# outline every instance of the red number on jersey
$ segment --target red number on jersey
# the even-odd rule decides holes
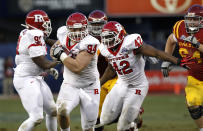
[[[88,53],[93,54],[95,53],[97,49],[97,45],[88,45],[87,50]]]
[[[135,46],[139,48],[143,43],[141,37],[139,35],[135,41]]]
[[[117,71],[119,75],[123,75],[122,74],[121,70],[119,70],[117,65],[116,62],[113,62],[113,67],[116,71],[116,73]]]
[[[41,36],[34,36],[35,44],[37,44],[42,45],[41,40]]]
[[[118,67],[116,63],[117,62],[113,62],[113,68],[117,71],[119,75],[123,75],[128,74],[134,71],[128,67],[130,67],[130,65],[128,61],[122,61],[120,62],[120,66],[124,66],[123,67],[122,69],[118,69]]]
[[[120,66],[124,66],[122,70],[123,72],[123,74],[128,74],[134,71],[128,67],[130,67],[130,65],[128,61],[121,61],[120,64]]]

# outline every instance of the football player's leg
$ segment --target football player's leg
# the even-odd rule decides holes
[[[117,80],[117,77],[113,78],[113,79],[108,81],[103,85],[102,85],[100,93],[100,98],[99,111],[99,115],[97,119],[97,123],[95,124],[99,124],[100,122],[100,117],[103,104],[104,100],[106,97],[106,96],[111,90],[115,84]],[[104,127],[105,126],[100,126],[102,127],[95,128],[95,131],[103,131]]]
[[[118,118],[119,114],[121,113],[123,102],[124,96],[126,92],[126,89],[123,85],[121,89],[119,86],[120,84],[117,83],[107,95],[104,101],[100,118],[100,123],[106,125],[104,124],[109,124],[113,122],[114,120]]]
[[[138,128],[136,129],[138,129],[142,127],[143,122],[142,117],[143,112],[144,114],[144,109],[142,106],[139,111],[139,113],[137,117],[134,121],[134,126],[135,124],[134,129]]]
[[[60,90],[57,100],[57,115],[59,123],[61,130],[62,131],[69,131],[70,129],[70,116],[69,118],[70,113],[79,103],[79,92],[78,88],[73,87],[70,85],[66,83],[63,83]]]
[[[128,91],[124,100],[124,102],[122,110],[121,115],[118,122],[117,129],[119,131],[124,131],[130,129],[130,125],[137,117],[139,113],[140,109],[141,106],[148,91],[148,86],[144,86],[141,88],[128,88]]]
[[[40,83],[37,79],[33,78],[17,78],[14,80],[14,84],[17,91],[21,99],[23,105],[25,109],[28,113],[29,114],[29,118],[22,123],[18,130],[19,131],[30,131],[36,126],[41,123],[41,122],[43,119],[43,98],[40,89]]]
[[[203,109],[202,105],[203,101],[203,88],[202,90],[203,83],[200,81],[191,76],[188,76],[188,83],[185,89],[186,95],[186,99],[189,112],[191,116],[194,120],[198,126],[199,128],[203,130]]]
[[[103,85],[101,88],[100,95],[100,99],[99,108],[99,112],[96,124],[99,124],[100,123],[100,119],[101,111],[103,104],[105,98],[108,93],[108,91]],[[102,126],[98,128],[93,129],[96,131],[103,131],[104,127]]]
[[[99,82],[100,81],[96,82],[91,86],[87,88],[83,89],[80,89],[80,97],[81,103],[80,107],[81,115],[81,120],[82,128],[84,131],[88,131],[92,130],[93,127],[96,123],[98,115],[99,108],[100,94],[100,84]]]
[[[43,104],[44,110],[46,114],[46,126],[48,130],[49,131],[57,131],[57,119],[56,104],[55,104],[53,96],[50,89],[47,84],[46,84],[44,80],[41,80],[42,86],[41,85],[41,89],[43,96]]]

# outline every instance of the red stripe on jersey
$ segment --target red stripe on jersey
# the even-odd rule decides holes
[[[123,40],[122,40],[118,48],[115,52],[108,48],[108,51],[115,56],[116,56],[120,49],[123,43]]]
[[[19,55],[19,47],[20,41],[22,37],[23,36],[19,36],[16,49],[16,54]]]
[[[28,49],[33,46],[42,46],[42,43],[38,44],[35,43],[30,45],[29,44]]]
[[[71,41],[69,37],[67,35],[66,42],[66,47],[70,50],[76,45],[78,44],[76,43],[71,46],[69,46]]]

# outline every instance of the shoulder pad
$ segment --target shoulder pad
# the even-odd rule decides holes
[[[173,27],[173,34],[175,35],[176,39],[179,39],[181,31],[184,30],[185,30],[185,24],[184,20],[179,20],[181,21],[177,21]]]
[[[95,53],[96,53],[98,45],[100,44],[99,40],[94,37],[90,35],[86,36],[84,39],[83,38],[79,44],[80,48],[80,50],[87,50],[89,52],[94,54]]]
[[[40,35],[42,39],[44,37],[44,33],[40,30],[27,30],[26,34],[27,34],[29,41],[30,39],[32,44],[35,40],[34,39],[35,35],[36,36],[40,37]]]
[[[27,30],[27,34],[30,36],[43,36],[44,38],[44,34],[41,30],[37,30],[33,29],[35,30]]]
[[[29,31],[27,30],[29,29],[23,29],[20,33],[21,36],[25,34],[25,32]]]
[[[60,42],[62,42],[62,39],[66,36],[67,32],[67,27],[65,26],[61,26],[63,27],[59,27],[57,31],[57,37]]]
[[[83,45],[96,45],[100,44],[99,40],[94,37],[90,35],[88,35],[83,39],[82,39],[80,43]]]
[[[133,50],[138,48],[143,45],[143,41],[140,34],[134,33],[136,34],[131,34],[126,36],[123,42],[124,45],[122,46],[125,47],[129,50]]]

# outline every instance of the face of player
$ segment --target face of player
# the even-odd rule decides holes
[[[90,23],[88,27],[89,28],[89,32],[93,35],[98,36],[100,36],[101,32],[102,34],[102,30],[104,23],[102,22],[96,22],[94,23]]]
[[[189,16],[185,17],[185,20],[186,26],[190,32],[196,32],[200,29],[198,28],[201,28],[201,23],[202,25],[201,21],[202,21],[200,17],[197,16],[193,17],[187,17]]]
[[[80,28],[69,28],[69,30],[68,35],[71,40],[75,42],[80,42],[80,40],[81,40],[87,35],[86,28],[84,27]]]
[[[198,17],[187,17],[186,20],[189,27],[198,27],[200,23],[200,18]]]
[[[102,42],[105,46],[106,44],[107,48],[111,48],[115,46],[114,42],[115,44],[115,35],[113,34],[109,34],[107,35],[102,35],[101,43]]]

